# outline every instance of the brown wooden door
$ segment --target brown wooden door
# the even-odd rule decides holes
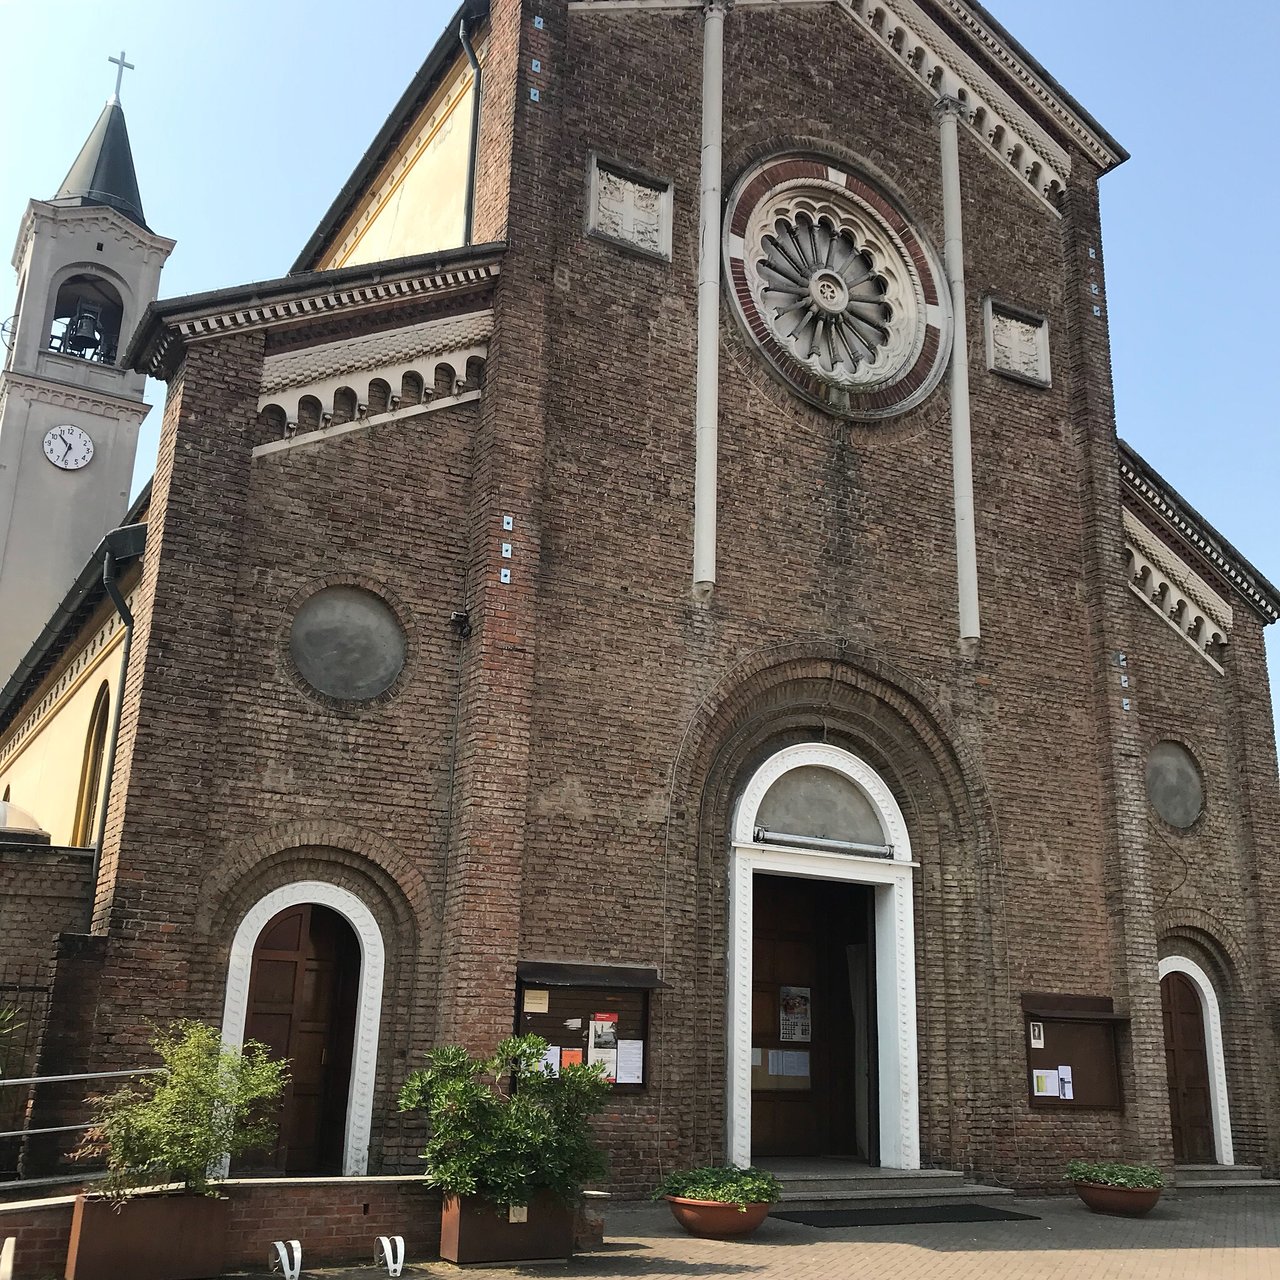
[[[1196,986],[1183,973],[1173,972],[1161,980],[1161,988],[1168,1088],[1170,1102],[1174,1157],[1176,1163],[1212,1163],[1215,1159],[1209,1074],[1205,1040],[1203,1007]]]
[[[351,927],[335,912],[319,905],[303,904],[282,911],[265,926],[255,947],[245,1037],[266,1043],[276,1057],[289,1059],[291,1077],[282,1104],[277,1151],[259,1162],[289,1173],[340,1173],[353,1042],[360,952]]]
[[[757,876],[754,885],[752,1048],[752,1151],[755,1156],[819,1155],[853,1157],[859,1154],[855,1133],[858,1088],[857,1045],[866,1056],[866,1036],[855,1036],[850,951],[854,943],[865,942],[865,891],[857,887],[785,877]],[[808,1026],[801,1026],[807,1005]]]

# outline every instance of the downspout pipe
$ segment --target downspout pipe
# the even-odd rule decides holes
[[[958,118],[966,107],[954,96],[944,96],[937,101],[943,185],[944,267],[951,294],[954,332],[950,368],[951,433],[957,564],[960,642],[973,643],[980,638],[980,630],[974,499],[962,213],[958,134]]]
[[[708,595],[716,583],[719,352],[723,97],[723,28],[729,0],[707,0],[704,6],[703,41],[703,95],[700,196],[700,243],[698,260],[693,583],[695,595]]]
[[[482,71],[468,34],[465,15],[459,25],[459,39],[473,72],[473,85],[470,130],[470,144],[465,196],[463,244],[468,247],[473,241],[474,207],[479,144],[480,113],[482,88]]]
[[[90,882],[89,909],[89,925],[92,926],[105,832],[127,682],[134,623],[134,618],[116,582],[115,571],[119,560],[136,558],[142,554],[146,543],[147,525],[143,523],[118,528],[107,534],[101,546],[103,559],[102,580],[104,589],[114,605],[124,626],[120,680],[106,756]]]

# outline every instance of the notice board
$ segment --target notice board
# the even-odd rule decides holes
[[[1022,996],[1026,1057],[1026,1073],[1029,1102],[1034,1109],[1123,1110],[1123,1099],[1120,1073],[1117,1031],[1128,1019],[1114,1012],[1110,997],[1029,993]]]
[[[649,990],[583,986],[556,986],[521,980],[517,989],[516,1033],[541,1036],[553,1048],[552,1067],[560,1062],[601,1060],[615,1080],[613,1091],[620,1094],[643,1092],[647,1086],[649,1066]]]

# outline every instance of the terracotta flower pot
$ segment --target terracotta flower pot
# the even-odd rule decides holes
[[[1125,1188],[1093,1183],[1073,1182],[1074,1189],[1085,1204],[1093,1212],[1132,1217],[1143,1216],[1155,1206],[1161,1196],[1162,1188]]]
[[[675,1220],[691,1235],[710,1238],[727,1238],[749,1235],[757,1229],[768,1215],[771,1205],[767,1202],[748,1204],[744,1211],[734,1204],[672,1196],[665,1196]]]
[[[567,1259],[573,1254],[575,1210],[544,1191],[529,1199],[525,1220],[513,1223],[509,1206],[498,1206],[478,1196],[445,1196],[442,1205],[440,1254],[443,1259],[459,1264]]]
[[[181,1280],[199,1280],[220,1275],[224,1269],[227,1233],[230,1217],[229,1199],[176,1192],[133,1197],[118,1207],[103,1196],[78,1196],[74,1208],[65,1274],[67,1280]]]

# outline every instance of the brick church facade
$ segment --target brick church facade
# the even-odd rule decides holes
[[[1280,1160],[1280,796],[1263,639],[1280,595],[1115,432],[1097,183],[1125,153],[980,6],[967,0],[630,6],[609,0],[467,3],[409,90],[288,277],[152,305],[122,359],[169,384],[155,479],[129,521],[146,524],[146,552],[118,570],[133,619],[100,859],[79,856],[72,840],[0,846],[5,948],[54,957],[42,1073],[145,1065],[148,1022],[189,1015],[268,1041],[296,1062],[283,1166],[293,1172],[413,1172],[422,1133],[394,1108],[398,1084],[434,1043],[490,1046],[517,1027],[602,1059],[619,1080],[602,1126],[617,1190],[638,1194],[672,1165],[800,1154],[954,1170],[1024,1188],[1054,1184],[1074,1156],[1276,1168]],[[122,633],[114,605],[88,591],[8,685],[0,712],[0,783],[12,778],[81,668]],[[480,121],[451,241],[419,244],[380,221],[413,177],[413,143],[464,80]],[[72,1104],[50,1089],[33,1113],[52,1127]]]

